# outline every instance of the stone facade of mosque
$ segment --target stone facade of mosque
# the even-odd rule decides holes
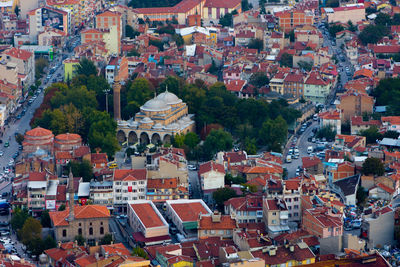
[[[195,123],[193,119],[194,114],[188,114],[188,106],[174,94],[167,91],[165,91],[147,102],[141,107],[139,112],[135,114],[135,117],[128,120],[118,120],[117,138],[120,143],[128,142],[128,145],[132,145],[136,143],[147,144],[151,143],[156,144],[160,142],[163,143],[170,143],[172,136],[183,133],[184,134],[195,131]]]

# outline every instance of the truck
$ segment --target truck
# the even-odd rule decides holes
[[[291,163],[292,162],[292,158],[291,155],[287,155],[286,157],[286,161],[287,163]]]

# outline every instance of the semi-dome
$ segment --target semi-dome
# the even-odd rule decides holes
[[[139,122],[143,124],[153,123],[153,122],[149,117],[145,117]]]
[[[159,123],[157,123],[151,128],[156,129],[161,129],[164,127]]]
[[[166,126],[165,127],[166,130],[173,130],[178,129],[179,125],[176,123],[172,123]]]
[[[170,109],[170,106],[169,106],[163,101],[156,98],[149,100],[141,107],[142,110],[147,111],[151,111],[155,112],[160,111],[164,111]]]
[[[162,101],[169,105],[178,104],[182,102],[182,100],[180,99],[174,94],[167,91],[164,92],[160,94],[156,97],[157,99]]]
[[[120,120],[122,121],[118,121],[118,126],[124,127],[128,127],[128,122],[124,120]]]

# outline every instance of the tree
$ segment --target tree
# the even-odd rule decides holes
[[[256,139],[254,138],[251,139],[251,138],[247,136],[245,139],[244,144],[244,148],[247,153],[247,154],[251,155],[255,155],[257,152]]]
[[[86,58],[82,58],[77,66],[75,70],[78,75],[84,75],[89,76],[93,74],[93,75],[97,75],[97,68],[94,64],[93,62]]]
[[[357,30],[357,26],[354,25],[350,19],[347,24],[348,24],[348,25],[347,29],[352,32],[356,32]]]
[[[398,139],[398,138],[400,134],[398,133],[400,132],[394,131],[388,130],[390,131],[387,131],[384,133],[383,138],[387,138]]]
[[[133,248],[131,255],[134,256],[140,257],[146,259],[148,259],[148,256],[146,252],[143,248],[139,247],[134,247],[136,248]]]
[[[359,38],[364,45],[366,45],[370,43],[375,44],[378,42],[385,36],[389,33],[389,29],[386,27],[382,25],[367,25],[362,31],[359,35]]]
[[[291,30],[288,35],[290,43],[291,42],[295,42],[295,35],[294,30]]]
[[[269,79],[266,75],[265,73],[260,71],[260,72],[253,73],[250,77],[249,82],[250,84],[256,86],[254,87],[260,88],[269,84]]]
[[[194,149],[196,147],[200,140],[197,134],[193,132],[190,132],[185,135],[185,139],[184,141],[185,145],[187,145],[190,149]]]
[[[29,216],[27,210],[23,209],[17,209],[19,208],[15,209],[12,215],[11,224],[13,230],[17,232],[23,227],[25,222]]]
[[[79,246],[83,246],[86,241],[84,237],[82,235],[79,235],[75,236],[74,240],[77,241],[77,242]]]
[[[41,239],[41,236],[42,226],[39,221],[31,217],[27,218],[22,228],[19,232],[19,236],[21,237],[22,241],[23,244],[27,246],[29,244],[33,241],[37,241],[37,238]]]
[[[280,65],[283,66],[289,67],[292,68],[293,66],[293,55],[289,54],[285,52],[281,55],[281,57],[279,61]]]
[[[22,143],[24,140],[24,135],[23,135],[19,133],[15,136],[15,138],[16,142],[20,145],[22,145]]]
[[[394,14],[394,15],[392,19],[392,25],[400,25],[400,14],[398,13]]]
[[[335,38],[336,37],[336,33],[337,33],[344,30],[344,27],[340,24],[330,24],[328,30],[331,36]]]
[[[220,211],[222,211],[224,207],[224,202],[231,198],[233,198],[237,196],[236,192],[232,189],[228,187],[223,187],[225,188],[220,188],[215,191],[214,191],[212,195],[217,207]]]
[[[18,18],[20,11],[20,10],[18,5],[16,5],[14,9],[14,12]]]
[[[361,186],[360,185],[357,189],[356,195],[357,203],[360,206],[364,204],[366,199],[368,195],[366,190]]]
[[[241,3],[242,10],[243,12],[248,10],[250,9],[248,0],[242,0]]]
[[[220,18],[219,23],[221,26],[226,27],[231,27],[233,23],[233,17],[231,13],[227,13],[222,17]]]
[[[220,130],[212,130],[208,136],[206,138],[203,145],[204,151],[206,151],[206,158],[211,158],[216,152],[223,151],[227,151],[231,149],[232,149],[232,145],[233,141],[231,134],[223,130],[219,129]]]
[[[373,175],[381,176],[384,174],[385,168],[384,170],[384,165],[380,159],[376,158],[367,158],[364,162],[362,166],[362,172],[364,175],[368,175],[372,174]]]
[[[40,57],[35,60],[35,77],[36,79],[40,79],[44,73],[44,69],[49,65],[49,61],[45,58],[44,57]]]
[[[63,204],[61,204],[58,209],[58,211],[64,211],[66,208],[67,207]]]
[[[49,215],[49,211],[48,210],[44,210],[41,215],[40,222],[43,228],[50,228],[51,226],[51,220]]]
[[[68,164],[68,168],[71,168],[71,170],[73,174],[74,177],[82,177],[84,183],[85,182],[90,182],[93,177],[93,169],[92,165],[89,161],[84,159],[82,162],[74,161],[70,161]]]
[[[377,15],[376,19],[375,17],[375,24],[378,25],[386,26],[386,27],[391,25],[392,21],[390,15],[380,12]]]
[[[133,29],[133,27],[127,24],[125,26],[125,36],[132,39],[141,34],[137,31]]]
[[[366,138],[366,143],[369,144],[375,144],[377,140],[381,140],[382,138],[382,134],[380,133],[378,128],[374,125],[368,129],[360,131],[359,135],[367,137]]]
[[[325,6],[327,7],[331,7],[334,8],[339,7],[340,3],[339,4],[339,0],[326,0]]]
[[[262,39],[254,38],[255,39],[251,39],[248,45],[248,48],[251,49],[257,49],[259,53],[262,49],[263,51],[263,41]]]
[[[283,145],[286,141],[287,137],[287,132],[288,128],[286,122],[280,114],[276,119],[272,120],[273,119],[268,119],[264,122],[260,131],[259,136],[260,143],[267,146],[269,150],[278,152],[282,152],[281,151]]]
[[[135,49],[131,49],[127,54],[128,57],[139,57],[140,55],[140,53]]]
[[[225,177],[225,184],[231,186],[233,184],[242,184],[246,183],[246,178],[245,178],[241,176],[235,176],[235,177],[230,174],[226,174]]]
[[[305,60],[300,60],[298,63],[299,68],[304,70],[308,72],[311,71],[311,70],[313,66],[313,62],[303,61]]]
[[[112,244],[110,243],[114,240],[113,239],[112,235],[108,233],[109,234],[105,234],[103,238],[101,239],[100,244],[103,245],[107,245]]]
[[[330,125],[327,125],[322,127],[317,131],[316,136],[318,138],[326,138],[328,140],[334,140],[336,135],[336,131],[334,131]]]
[[[44,245],[44,249],[42,250],[52,249],[50,248],[55,248],[57,245],[56,241],[49,235],[43,240]]]

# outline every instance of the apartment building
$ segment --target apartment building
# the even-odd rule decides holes
[[[268,233],[272,236],[275,236],[290,230],[288,224],[289,214],[287,206],[285,201],[279,198],[270,199],[266,197],[263,201],[263,218],[267,228]]]
[[[263,209],[262,205],[263,201],[263,197],[259,195],[253,195],[249,194],[243,197],[232,198],[228,200],[224,203],[225,209],[225,214],[229,214],[232,217],[236,218],[238,223],[255,223],[262,222],[263,214]]]
[[[147,171],[144,169],[137,169],[135,170],[114,170],[113,175],[113,204],[115,209],[120,212],[127,212],[126,204],[128,201],[139,200],[144,200],[146,197],[146,189],[147,183],[146,178]]]

